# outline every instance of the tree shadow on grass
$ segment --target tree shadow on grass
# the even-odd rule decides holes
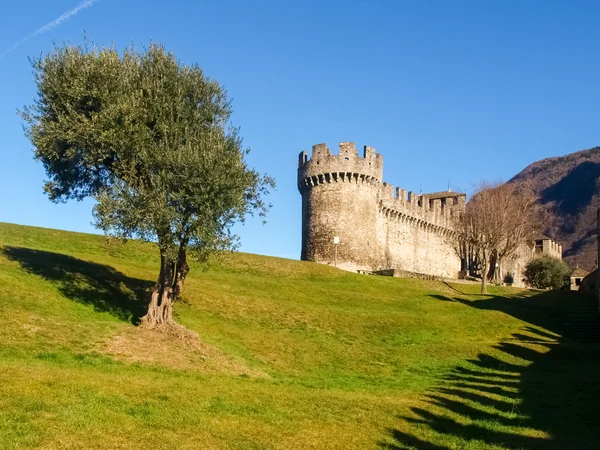
[[[398,418],[398,428],[388,429],[386,442],[381,442],[380,447],[392,449],[430,449],[443,450],[455,448],[558,449],[575,449],[580,450],[600,448],[600,428],[596,425],[600,412],[600,341],[597,331],[600,327],[593,299],[565,293],[540,293],[530,298],[493,297],[473,301],[459,296],[453,300],[475,308],[502,311],[526,322],[521,331],[498,343],[488,351],[457,367],[440,381],[439,386],[423,398],[424,406],[411,408],[410,413]]]
[[[83,260],[67,255],[44,251],[18,247],[2,247],[0,251],[10,260],[19,262],[22,268],[26,271],[58,285],[60,293],[70,299],[79,303],[93,306],[95,311],[102,312],[107,312],[124,321],[128,321],[134,324],[138,324],[140,319],[146,312],[149,299],[149,290],[153,284],[149,281],[129,277],[109,266]]]
[[[455,300],[447,296],[446,296],[439,294],[430,294],[429,296],[438,300],[445,301],[453,302]]]

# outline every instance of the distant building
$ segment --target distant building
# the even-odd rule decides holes
[[[581,268],[578,267],[572,271],[570,278],[570,289],[574,291],[578,291],[580,288],[582,284],[583,279],[588,275],[589,275],[589,272]]]
[[[562,246],[554,241],[550,238],[544,235],[540,235],[534,240],[535,246],[534,250],[535,256],[546,255],[552,256],[559,259],[562,259]]]
[[[502,263],[499,268],[499,272],[505,282],[518,287],[528,287],[523,277],[526,266],[533,258],[546,255],[562,260],[562,246],[545,235],[539,235],[528,243],[522,244],[515,254]]]

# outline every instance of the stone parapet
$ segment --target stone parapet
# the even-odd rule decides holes
[[[312,147],[312,154],[309,160],[306,150],[299,154],[298,177],[298,187],[300,191],[323,182],[339,181],[346,183],[364,183],[377,184],[381,183],[383,172],[383,156],[376,153],[372,147],[364,146],[363,157],[359,157],[354,143],[342,141],[339,145],[339,154],[335,155],[328,149],[326,144],[317,144]]]

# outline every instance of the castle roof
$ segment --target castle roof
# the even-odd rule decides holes
[[[584,269],[577,267],[576,270],[575,268],[571,274],[571,277],[583,278],[590,273]]]
[[[426,193],[422,195],[430,199],[439,199],[443,198],[454,197],[462,195],[466,195],[463,193],[451,191],[440,191],[442,192]]]

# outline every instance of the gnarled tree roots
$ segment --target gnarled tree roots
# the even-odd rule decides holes
[[[184,249],[180,249],[176,262],[173,262],[161,251],[161,267],[158,279],[153,289],[148,309],[147,314],[141,318],[141,326],[145,328],[163,331],[179,337],[185,337],[190,333],[194,333],[182,326],[175,323],[173,316],[173,305],[182,292],[184,281],[189,271],[189,267],[186,260],[186,253]]]

